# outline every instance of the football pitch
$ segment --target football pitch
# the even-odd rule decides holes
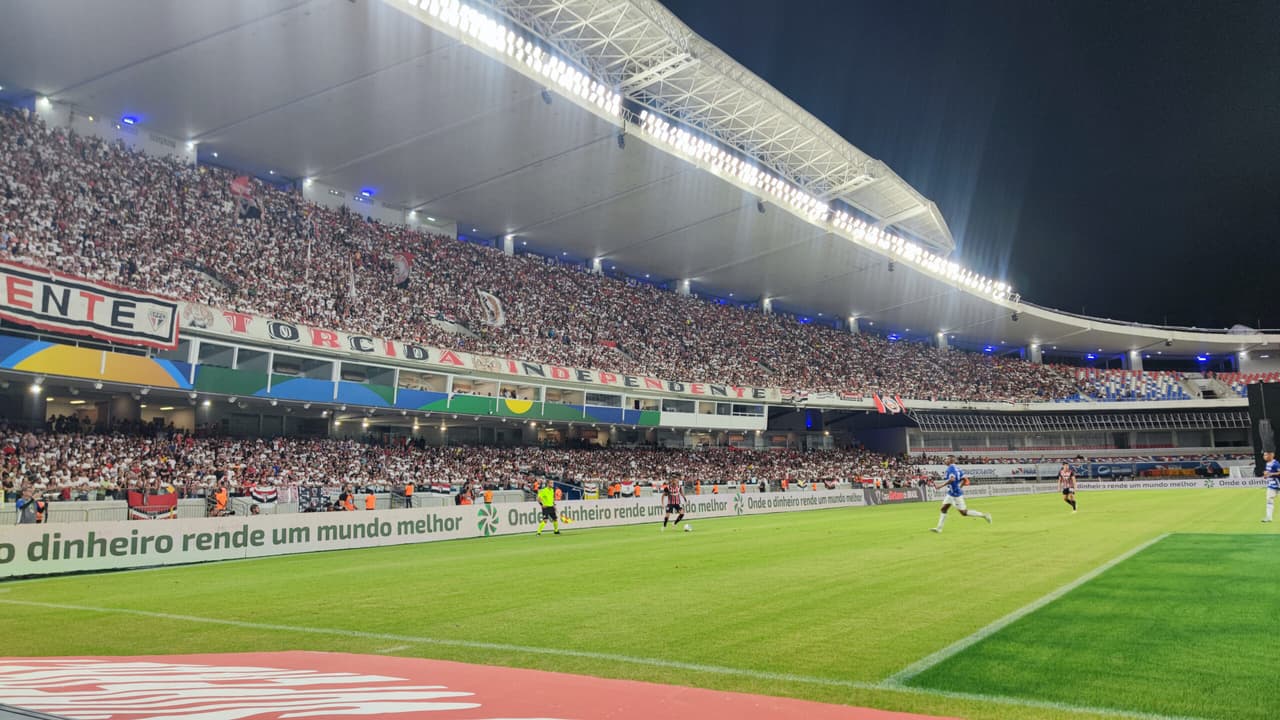
[[[691,533],[647,525],[488,538],[126,572],[14,581],[0,584],[0,629],[10,656],[111,655],[317,650],[424,657],[720,689],[973,719],[1142,718],[1260,719],[1280,717],[1276,662],[1280,654],[1280,533],[1261,523],[1262,490],[1207,490],[1082,492],[1080,513],[1072,516],[1057,495],[973,499],[972,506],[994,514],[995,524],[951,515],[941,536],[926,531],[938,520],[935,503],[692,520]]]

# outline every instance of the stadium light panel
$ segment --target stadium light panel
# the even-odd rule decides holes
[[[843,211],[833,212],[831,207],[798,186],[760,169],[732,152],[686,128],[675,127],[647,109],[642,109],[638,123],[641,129],[676,153],[709,166],[711,172],[731,172],[743,185],[768,191],[775,199],[791,206],[816,223],[830,225],[882,250],[892,250],[915,265],[956,285],[987,294],[1001,300],[1009,298],[1013,291],[1007,284],[994,282],[931,253],[921,251],[915,244],[881,230],[868,231],[865,221]],[[518,28],[508,27],[484,11],[459,0],[408,0],[408,4],[422,9],[495,51],[505,53],[548,81],[540,94],[544,102],[551,103],[550,86],[558,87],[567,96],[573,95],[616,117],[622,116],[622,97],[598,80],[522,35]]]

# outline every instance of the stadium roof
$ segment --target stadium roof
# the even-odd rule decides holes
[[[639,105],[700,130],[751,157],[823,200],[840,200],[893,228],[898,228],[945,255],[954,250],[954,240],[937,207],[881,162],[862,152],[788,98],[695,33],[659,3],[648,0],[490,0],[484,4],[534,32]]]
[[[487,43],[476,28],[453,27],[401,0],[336,2],[313,0],[183,0],[157,5],[149,0],[67,0],[45,3],[6,2],[0,6],[0,85],[25,87],[79,113],[138,118],[134,131],[198,142],[201,158],[282,178],[308,178],[351,191],[371,187],[379,204],[452,219],[488,238],[511,234],[532,246],[672,280],[690,279],[693,288],[736,299],[771,298],[776,308],[831,318],[855,316],[912,336],[946,331],[972,343],[1040,344],[1075,351],[1152,349],[1184,355],[1280,344],[1278,336],[1215,334],[1131,326],[1051,311],[986,291],[939,261],[930,266],[886,238],[874,239],[876,223],[896,227],[940,254],[951,250],[951,236],[936,208],[878,161],[873,160],[702,39],[651,0],[600,1],[506,0],[475,4],[559,55],[624,99],[620,107],[574,92],[521,64],[511,45]],[[871,217],[864,237],[819,216],[793,196],[752,185],[714,153],[699,155],[653,123],[678,121],[744,159],[800,188],[819,205],[838,197]]]

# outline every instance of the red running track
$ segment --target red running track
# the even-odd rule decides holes
[[[0,696],[6,704],[79,720],[181,720],[260,720],[361,718],[367,720],[645,720],[652,718],[756,720],[799,718],[806,720],[942,720],[926,716],[781,698],[558,673],[389,656],[307,652],[118,657],[38,658],[0,658]]]

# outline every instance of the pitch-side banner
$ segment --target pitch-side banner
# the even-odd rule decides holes
[[[960,467],[968,477],[976,479],[983,478],[1022,478],[1035,479],[1046,474],[1036,464],[992,464],[990,465],[964,465]],[[932,473],[944,476],[947,466],[939,464],[937,465],[924,465],[920,467],[920,471],[927,474]],[[1052,466],[1042,466],[1052,470],[1048,474],[1056,476],[1058,465]]]
[[[516,376],[541,381],[560,381],[596,385],[622,391],[631,389],[730,401],[779,402],[782,394],[775,388],[754,388],[723,383],[675,381],[479,355],[375,337],[348,333],[183,302],[181,315],[183,326],[215,335],[242,341],[250,340],[296,346],[300,349],[398,361],[433,370],[451,372],[469,371]]]
[[[178,302],[159,296],[37,268],[0,260],[0,317],[13,322],[47,331],[92,337],[120,344],[171,349],[177,347],[179,323]]]
[[[1230,478],[1174,478],[1155,480],[1081,481],[1077,483],[1077,489],[1090,491],[1105,490],[1152,490],[1175,489],[1212,488],[1265,488],[1265,480],[1261,478]]]
[[[535,532],[542,513],[533,502],[374,511],[334,512],[125,522],[117,521],[66,524],[20,525],[0,529],[0,578],[19,576],[177,564],[515,534]],[[686,498],[686,523],[708,518],[858,506],[865,503],[860,489],[795,493],[727,494]],[[563,518],[561,530],[661,522],[665,508],[657,495],[640,498],[598,501],[567,501],[556,504]]]

